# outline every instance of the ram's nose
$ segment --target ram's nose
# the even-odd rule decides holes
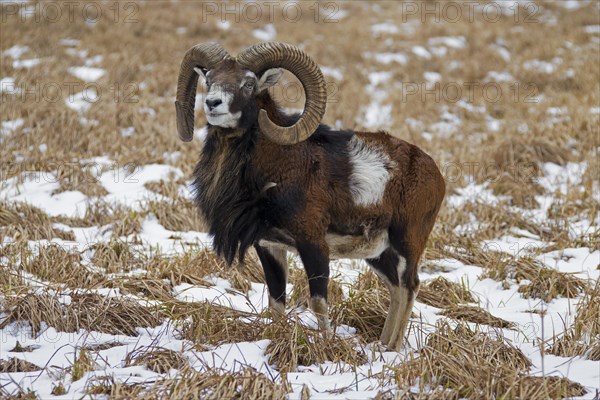
[[[211,111],[215,108],[221,104],[222,104],[222,100],[220,99],[207,99],[205,103],[208,108],[209,111]]]

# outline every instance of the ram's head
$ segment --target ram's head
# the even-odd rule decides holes
[[[209,124],[225,128],[239,128],[258,119],[260,131],[274,142],[285,145],[295,144],[306,139],[316,130],[325,112],[326,98],[325,82],[318,66],[311,58],[298,48],[284,43],[261,43],[245,49],[234,58],[227,53],[220,44],[212,43],[204,43],[195,46],[188,50],[183,59],[179,75],[176,101],[177,125],[180,138],[184,141],[191,141],[193,136],[195,97],[199,75],[205,78],[208,89],[204,104],[204,110]],[[265,110],[258,110],[257,97],[260,93],[276,83],[282,73],[282,69],[286,69],[296,76],[304,88],[306,99],[304,111],[293,126],[280,126],[271,121]]]

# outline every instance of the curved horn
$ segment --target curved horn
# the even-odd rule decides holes
[[[186,142],[191,141],[193,137],[194,125],[194,113],[196,89],[198,80],[198,75],[193,68],[199,68],[212,69],[216,64],[225,59],[230,57],[226,50],[219,44],[215,43],[203,43],[190,48],[186,53],[182,61],[179,74],[175,104],[176,108],[176,113],[177,127],[180,139]]]
[[[271,42],[258,44],[245,49],[235,58],[239,64],[257,74],[261,73],[270,68],[281,67],[293,73],[300,81],[305,92],[306,101],[304,111],[296,123],[289,127],[282,127],[272,122],[264,109],[260,111],[258,120],[261,129],[269,139],[276,143],[286,145],[294,144],[307,139],[317,128],[325,112],[326,102],[326,85],[321,71],[317,64],[305,53],[297,47],[284,43]]]

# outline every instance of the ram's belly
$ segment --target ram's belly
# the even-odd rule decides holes
[[[368,238],[362,236],[352,236],[346,235],[328,234],[326,238],[330,251],[330,259],[348,258],[353,259],[362,259],[375,258],[379,257],[384,250],[389,246],[388,235],[386,231]]]
[[[326,235],[326,240],[329,247],[330,255],[330,259],[339,259],[343,258],[356,259],[362,259],[375,258],[379,257],[384,250],[389,246],[389,243],[387,231],[383,231],[379,233],[370,235],[369,237],[362,236],[344,235],[335,234],[331,233]],[[290,252],[297,253],[296,249],[289,245],[277,242],[263,240],[259,243],[263,246],[285,249]]]

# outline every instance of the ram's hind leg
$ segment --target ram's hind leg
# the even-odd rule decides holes
[[[400,259],[396,270],[398,279],[395,290],[395,295],[398,299],[398,317],[388,343],[388,347],[391,349],[399,350],[403,342],[408,323],[419,287],[418,266],[418,262],[423,252],[428,235],[431,229],[431,226],[420,229],[416,227],[405,226],[392,226],[389,231],[390,244]]]
[[[262,265],[269,292],[269,307],[272,313],[273,319],[281,319],[285,314],[286,288],[288,271],[287,258],[287,253],[285,249],[268,246],[263,247],[255,244],[256,251]]]
[[[408,290],[400,283],[401,277],[404,272],[406,261],[403,257],[399,256],[395,250],[388,248],[381,254],[379,258],[366,260],[374,269],[376,273],[380,276],[390,292],[390,304],[388,312],[381,335],[381,342],[392,349],[396,349],[401,328],[401,324],[405,318],[405,314],[409,301],[408,294]]]

